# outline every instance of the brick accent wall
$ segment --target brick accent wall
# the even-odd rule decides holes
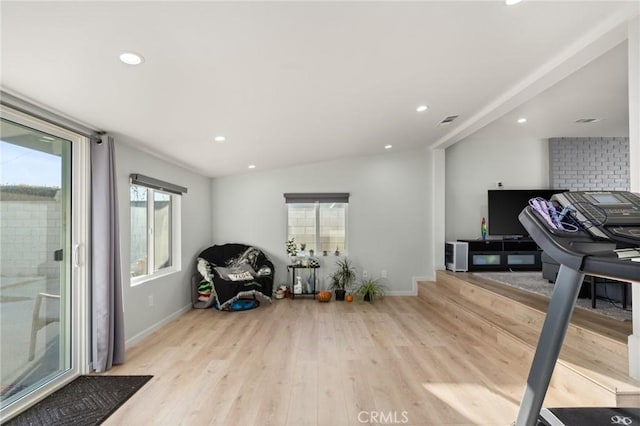
[[[629,190],[630,184],[629,141],[628,137],[596,137],[586,138],[577,137],[573,138],[549,138],[549,170],[551,187],[555,189],[567,189],[575,191],[594,190]]]

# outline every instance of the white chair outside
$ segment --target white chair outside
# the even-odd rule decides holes
[[[44,315],[41,314],[42,301],[46,299],[60,299],[60,295],[57,295],[45,293],[39,293],[36,297],[32,318],[32,324],[28,360],[31,361],[35,358],[35,350],[37,335],[38,331],[47,325],[54,322],[60,322],[59,314],[51,315],[45,310]]]

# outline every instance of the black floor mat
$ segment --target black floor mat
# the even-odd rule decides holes
[[[17,426],[28,425],[32,426],[45,425],[49,426],[58,425],[99,425],[148,381],[153,376],[81,376],[27,410],[10,420],[5,425]]]

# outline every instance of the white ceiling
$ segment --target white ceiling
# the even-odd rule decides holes
[[[475,138],[511,137],[515,140],[520,137],[528,137],[546,139],[552,137],[626,136],[629,132],[627,43],[623,42],[566,78],[551,87],[529,101],[517,107],[473,134]],[[595,118],[601,121],[587,124],[578,124],[576,119]],[[517,120],[523,117],[527,119],[526,124],[519,124]]]
[[[210,177],[248,172],[249,163],[262,170],[338,158],[382,153],[387,143],[396,151],[426,146],[446,146],[476,132],[503,134],[512,130],[514,117],[525,114],[530,121],[513,134],[528,132],[535,137],[625,135],[628,131],[626,44],[622,44],[627,19],[638,12],[638,2],[585,1],[559,2],[526,1],[510,8],[501,1],[469,2],[147,2],[1,2],[1,85],[7,91],[31,99],[128,142]],[[138,67],[123,65],[117,57],[126,50],[141,53],[146,61]],[[603,118],[603,122],[577,127],[572,121],[588,117]],[[443,117],[455,114],[461,115],[451,126],[436,125]],[[414,111],[422,103],[431,107],[425,114]],[[217,134],[228,139],[223,144],[212,141]]]

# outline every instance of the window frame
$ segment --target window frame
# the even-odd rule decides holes
[[[322,205],[330,205],[336,203],[332,201],[316,201],[314,202],[302,202],[288,203],[286,204],[287,212],[287,239],[288,241],[291,237],[289,233],[290,205],[313,204],[314,208],[315,230],[314,247],[310,247],[307,243],[306,251],[313,249],[316,255],[320,255],[321,251],[318,246],[321,238],[320,228],[321,229],[320,220],[320,209]],[[348,254],[348,240],[349,242],[348,233],[348,209],[349,201],[339,201],[340,204],[344,204],[344,248],[340,252],[341,254],[346,255]],[[296,245],[300,245],[300,242],[296,240]]]
[[[137,276],[131,276],[131,252],[129,255],[129,267],[130,287],[136,286],[148,281],[173,274],[182,270],[181,253],[181,194],[174,193],[151,187],[138,182],[131,182],[129,186],[129,214],[130,222],[132,215],[130,190],[132,186],[144,187],[147,191],[147,209],[146,213],[147,225],[146,233],[147,237],[147,251],[146,274]],[[171,201],[170,214],[170,237],[171,266],[155,271],[155,241],[154,237],[155,229],[155,198],[154,196],[156,192],[169,196]],[[130,245],[129,249],[131,250],[131,226],[129,226],[130,234]]]

